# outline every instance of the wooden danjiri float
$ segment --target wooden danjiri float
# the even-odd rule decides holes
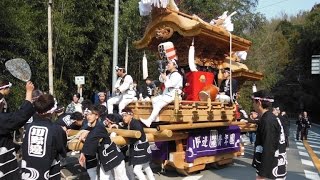
[[[144,128],[149,142],[155,142],[152,146],[154,159],[161,161],[164,168],[169,167],[173,167],[180,173],[187,174],[204,169],[207,164],[220,165],[231,163],[234,157],[238,155],[241,150],[240,135],[240,131],[251,131],[256,129],[255,125],[242,123],[236,121],[236,105],[233,103],[223,103],[215,100],[216,94],[210,95],[205,98],[198,93],[205,91],[207,87],[214,83],[214,76],[212,72],[197,71],[193,72],[191,71],[186,73],[186,77],[188,86],[185,88],[187,95],[187,100],[181,100],[177,97],[173,102],[162,109],[159,115],[160,122],[152,124],[152,128]],[[175,47],[178,58],[179,67],[188,67],[188,55],[189,47],[194,40],[195,54],[194,63],[203,68],[210,67],[219,71],[218,76],[218,83],[222,80],[221,73],[222,69],[228,67],[232,70],[232,78],[236,79],[240,86],[246,81],[257,81],[262,79],[263,74],[249,70],[246,65],[240,62],[236,52],[243,51],[248,51],[251,45],[250,41],[231,34],[219,23],[212,25],[202,20],[195,15],[191,16],[181,12],[176,8],[169,5],[165,8],[153,8],[151,21],[146,28],[143,38],[134,43],[137,49],[148,49],[157,53],[159,44],[163,42],[172,41]],[[152,106],[151,102],[137,101],[128,105],[133,110],[135,119],[148,118],[152,111]],[[117,136],[111,139],[118,145],[122,145],[127,143],[127,137],[137,137],[140,135],[135,132],[126,133],[126,130],[114,130],[117,131]],[[230,42],[232,42],[231,51],[232,49],[231,61],[229,56],[225,56],[230,54]]]

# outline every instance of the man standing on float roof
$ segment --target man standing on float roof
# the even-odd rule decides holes
[[[176,94],[176,91],[179,96],[181,95],[181,90],[183,86],[183,79],[177,69],[178,67],[177,62],[177,58],[174,47],[172,42],[167,42],[159,44],[158,48],[161,59],[168,62],[167,66],[166,64],[166,70],[170,73],[166,76],[166,72],[161,72],[159,77],[159,81],[165,84],[165,88],[162,94],[153,98],[152,97],[152,102],[153,108],[152,112],[148,119],[141,119],[141,122],[147,126],[148,127],[150,127],[151,123],[159,120],[158,117],[159,113],[163,107],[164,107],[175,100],[174,99]]]
[[[115,84],[115,90],[116,96],[113,97],[108,100],[107,103],[108,113],[111,114],[113,113],[113,106],[114,104],[118,104],[119,106],[119,113],[121,113],[124,108],[130,103],[133,101],[136,94],[136,93],[133,89],[133,79],[130,75],[126,74],[126,71],[124,66],[119,65],[115,68],[118,78]]]

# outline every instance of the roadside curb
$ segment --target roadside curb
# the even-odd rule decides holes
[[[316,154],[315,154],[313,150],[310,146],[307,140],[303,140],[303,143],[312,160],[315,166],[318,171],[319,174],[320,171],[320,161]]]

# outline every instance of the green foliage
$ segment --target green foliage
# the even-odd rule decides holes
[[[309,111],[312,116],[317,117],[320,115],[318,108],[320,104],[320,80],[319,75],[311,75],[311,56],[314,55],[320,54],[320,43],[319,38],[320,32],[317,27],[320,25],[320,5],[315,5],[312,11],[308,13],[302,13],[290,19],[290,21],[284,20],[280,22],[277,29],[286,37],[290,47],[289,55],[290,63],[282,73],[283,77],[283,81],[279,81],[273,89],[279,104],[289,111],[297,113],[303,110]]]
[[[256,83],[259,89],[270,89],[276,94],[277,104],[291,111],[298,111],[303,108],[314,112],[319,105],[320,95],[319,91],[320,81],[319,77],[310,75],[310,59],[313,54],[320,54],[320,6],[315,6],[311,12],[301,12],[297,16],[267,21],[263,15],[254,12],[258,2],[257,0],[200,0],[186,1],[180,0],[178,4],[181,11],[190,14],[195,14],[207,22],[218,17],[225,11],[237,11],[236,15],[232,18],[235,25],[235,34],[251,40],[253,44],[249,52],[246,64],[250,69],[264,73],[264,79]],[[52,16],[53,28],[54,87],[56,96],[60,103],[67,104],[70,99],[71,94],[77,90],[74,81],[74,76],[83,75],[87,78],[84,88],[85,98],[90,98],[92,92],[96,90],[104,90],[111,87],[112,58],[113,50],[114,2],[106,0],[53,0]],[[9,99],[9,104],[16,108],[25,94],[20,92],[24,87],[24,83],[14,78],[5,70],[4,61],[19,57],[26,59],[32,70],[32,80],[40,90],[48,91],[48,62],[47,47],[48,34],[47,13],[48,5],[46,1],[26,0],[1,0],[0,5],[0,70],[3,72],[0,77],[8,79],[15,84],[12,90],[12,95]],[[128,71],[136,81],[142,81],[142,69],[141,64],[144,51],[147,55],[149,68],[149,74],[153,79],[157,79],[158,75],[155,62],[157,55],[147,50],[136,50],[132,43],[142,38],[147,24],[150,22],[150,17],[143,17],[139,16],[138,4],[139,0],[121,0],[120,5],[119,32],[119,63],[124,63],[126,42],[129,41],[129,64]],[[251,93],[252,82],[245,82],[241,89],[240,103],[247,111],[252,108],[248,97]]]

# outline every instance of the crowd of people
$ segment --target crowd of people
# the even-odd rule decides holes
[[[70,130],[83,130],[79,137],[84,143],[79,159],[80,165],[87,169],[90,179],[134,179],[135,175],[139,179],[155,179],[149,164],[151,160],[151,150],[142,126],[149,126],[155,120],[157,115],[151,115],[151,121],[147,123],[133,118],[133,111],[125,106],[117,113],[108,106],[117,101],[109,103],[105,92],[98,93],[99,101],[93,105],[90,100],[79,101],[79,94],[74,94],[71,102],[66,109],[58,109],[56,101],[52,95],[36,90],[31,82],[26,83],[26,97],[18,112],[7,112],[4,97],[9,94],[11,85],[7,80],[0,88],[0,107],[2,107],[0,132],[1,137],[0,142],[1,149],[0,162],[8,162],[0,167],[0,179],[11,179],[21,175],[21,179],[60,179],[60,159],[66,157],[67,147],[67,137]],[[255,146],[253,165],[257,170],[257,179],[265,179],[284,178],[286,174],[286,150],[289,146],[290,123],[285,111],[280,112],[280,108],[272,108],[273,99],[271,95],[264,91],[259,91],[254,93],[252,97],[254,110],[248,115],[240,107],[241,119],[249,123],[256,123],[258,127],[256,132],[250,132],[250,142]],[[107,133],[106,128],[120,128],[140,131],[142,135],[139,139],[131,139],[127,147],[119,147],[111,141],[112,134]],[[311,126],[310,118],[305,110],[296,122],[297,128],[296,140],[307,140],[308,130]],[[14,152],[17,148],[12,139],[12,132],[24,126],[24,136],[22,146],[22,156],[21,165],[19,169]],[[168,75],[159,75],[165,80],[170,78],[175,71],[176,67],[173,61],[167,65],[174,70]],[[153,113],[158,114],[162,107],[174,99],[169,99],[163,106],[158,109],[154,108]],[[150,89],[140,98],[150,98]],[[119,91],[128,92],[120,86],[127,82],[119,82]],[[168,90],[160,96],[172,95],[172,91]],[[156,101],[152,101],[154,105],[167,98],[161,98]],[[183,79],[179,78],[179,86]],[[171,82],[167,80],[168,88]],[[119,94],[118,99],[124,98]],[[41,159],[42,164],[36,163]],[[145,84],[150,87],[150,82]],[[276,172],[271,169],[277,168]]]
[[[67,150],[67,136],[70,130],[82,130],[79,137],[84,143],[79,159],[80,165],[87,169],[90,179],[120,179],[118,180],[134,179],[134,175],[141,179],[146,179],[143,172],[146,172],[148,179],[154,179],[152,171],[149,165],[151,158],[151,151],[141,123],[133,117],[132,109],[125,107],[120,114],[114,113],[107,113],[106,103],[101,102],[95,105],[85,100],[81,103],[78,102],[79,98],[75,93],[72,102],[68,106],[65,112],[57,107],[57,103],[53,96],[34,89],[34,85],[30,82],[26,83],[26,98],[18,111],[12,112],[0,113],[0,119],[1,123],[0,130],[0,160],[1,164],[0,169],[0,179],[61,179],[60,170],[60,160],[66,157]],[[119,147],[111,141],[110,135],[107,133],[106,128],[121,128],[140,131],[142,135],[139,139],[130,139],[128,147]],[[17,145],[13,143],[12,132],[23,126],[25,126],[23,142],[21,146],[22,154],[21,165],[19,169],[15,154]],[[8,95],[10,91],[9,86],[3,85],[0,89],[5,89],[6,93],[2,94]],[[124,162],[128,159],[129,164]],[[132,172],[128,172],[131,168]]]
[[[154,97],[155,83],[149,78],[145,78],[145,84],[138,86],[131,76],[127,74],[125,68],[119,65],[115,68],[118,78],[115,85],[114,96],[108,97],[107,92],[98,92],[96,105],[89,100],[81,100],[80,93],[75,93],[70,104],[65,109],[57,107],[57,102],[53,96],[34,89],[33,82],[27,82],[25,100],[16,112],[8,112],[8,107],[4,97],[10,93],[11,82],[5,81],[0,82],[0,179],[61,179],[60,168],[60,161],[66,157],[68,141],[67,137],[71,130],[81,130],[77,137],[84,143],[79,159],[79,164],[87,170],[91,180],[102,179],[117,179],[122,180],[135,179],[135,175],[139,180],[153,180],[154,176],[149,164],[151,160],[151,148],[142,127],[150,127],[153,122],[159,121],[159,114],[162,108],[174,101],[175,96],[181,96],[185,78],[178,71],[177,60],[175,56],[168,57],[166,53],[160,53],[162,58],[167,61],[166,68],[167,72],[160,72],[159,81],[164,84],[163,92],[159,95]],[[257,132],[249,132],[250,142],[254,147],[254,154],[252,166],[256,169],[258,179],[284,179],[286,175],[286,167],[287,163],[286,150],[289,146],[290,122],[286,112],[272,106],[274,99],[270,93],[264,90],[253,93],[252,100],[253,109],[249,115],[239,106],[239,120],[257,124]],[[230,68],[223,69],[224,79],[220,85],[217,100],[226,103],[237,103],[237,81],[230,77]],[[131,138],[126,146],[119,147],[110,139],[116,134],[107,132],[106,128],[115,128],[141,131],[141,137],[137,139]],[[135,120],[133,112],[127,105],[136,100],[152,102],[152,112],[147,119]],[[299,115],[299,119],[296,121],[297,129],[296,140],[307,140],[308,130],[311,126],[310,119],[306,111]],[[12,132],[24,126],[21,166],[18,166],[15,152],[19,148],[13,141]],[[172,49],[172,44],[159,44],[159,49]],[[118,110],[113,109],[117,104]]]

